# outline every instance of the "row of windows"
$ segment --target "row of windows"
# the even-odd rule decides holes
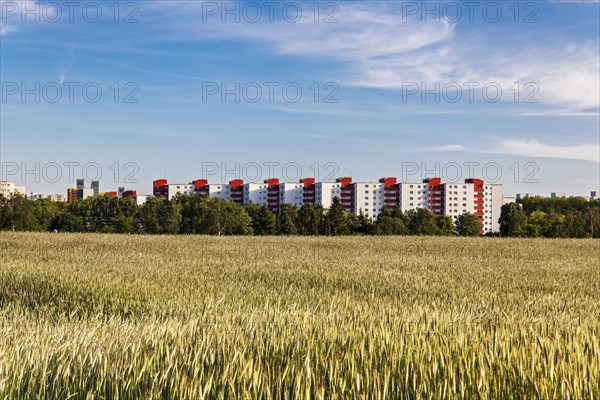
[[[450,209],[452,210],[448,210],[448,213],[454,214],[458,214],[459,212],[459,210],[457,209]],[[466,213],[467,211],[468,210],[464,209],[463,208],[462,213]],[[457,218],[457,216],[454,217]]]

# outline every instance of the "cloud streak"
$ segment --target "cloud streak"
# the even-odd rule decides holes
[[[600,148],[597,143],[570,145],[553,145],[545,143],[535,139],[521,138],[510,138],[500,140],[493,143],[488,143],[485,147],[481,147],[458,144],[454,144],[416,149],[416,151],[423,152],[467,152],[510,155],[516,156],[533,157],[541,157],[580,160],[590,161],[600,163]]]

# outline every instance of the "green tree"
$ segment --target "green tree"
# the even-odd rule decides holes
[[[298,233],[302,235],[317,235],[321,234],[324,221],[324,212],[323,207],[311,203],[307,203],[302,206],[298,212],[297,222],[298,228]]]
[[[146,201],[140,208],[139,217],[141,228],[143,233],[152,234],[159,234],[161,231],[161,222],[159,216],[162,208],[165,201],[161,198],[157,197],[149,197]]]
[[[201,206],[202,198],[196,195],[178,194],[174,199],[181,208],[181,218],[180,233],[185,234],[199,233],[198,228],[204,208]]]
[[[375,226],[372,220],[364,214],[361,209],[358,215],[351,214],[349,215],[351,224],[351,232],[354,234],[367,235],[371,235],[375,233]]]
[[[49,227],[49,230],[53,231],[55,230],[59,232],[82,232],[84,229],[84,224],[82,218],[75,215],[68,211],[65,211],[54,218]]]
[[[3,230],[26,231],[34,231],[39,229],[38,221],[34,212],[34,208],[32,202],[22,195],[18,194],[14,194],[9,197],[0,196],[0,201],[2,210],[1,214],[2,218],[0,221],[0,229]]]
[[[119,233],[135,233],[139,230],[135,219],[132,215],[118,214],[113,220],[113,226],[114,232]]]
[[[435,221],[437,228],[437,234],[443,236],[453,236],[455,233],[455,225],[452,217],[445,215],[436,215]]]
[[[536,210],[531,213],[527,219],[527,223],[525,224],[525,228],[526,236],[531,237],[539,237],[543,235],[547,230],[548,221],[547,214],[540,210]]]
[[[564,225],[565,229],[566,237],[577,238],[585,238],[591,236],[589,232],[588,233],[589,223],[588,219],[583,212],[573,209],[568,211],[565,217]]]
[[[297,234],[297,227],[298,209],[295,205],[287,204],[282,204],[280,212],[277,218],[277,225],[279,234],[288,235],[293,235]]]
[[[542,234],[544,237],[555,238],[559,238],[565,236],[564,228],[565,216],[561,214],[554,211],[551,211],[546,214],[546,223]]]
[[[385,207],[383,207],[379,214],[377,219],[375,222],[375,230],[376,234],[381,235],[406,235],[409,233],[408,226],[407,228],[402,212],[398,213],[399,209],[390,211]]]
[[[483,225],[478,216],[468,212],[462,214],[458,216],[456,223],[456,231],[459,236],[480,236],[483,228]]]
[[[45,231],[49,230],[52,222],[55,218],[63,212],[63,207],[57,203],[47,198],[39,200],[33,202],[33,211],[38,223],[39,228]]]
[[[251,203],[244,206],[244,207],[251,219],[251,224],[253,231],[255,235],[272,235],[276,233],[277,223],[275,215],[270,211],[266,205],[259,205]]]
[[[324,226],[324,231],[326,235],[336,236],[339,235],[346,235],[350,233],[350,221],[348,217],[348,213],[344,210],[338,197],[336,196],[333,200],[330,208],[327,212],[325,217]]]
[[[181,210],[181,205],[176,202],[173,198],[171,201],[163,201],[163,202],[158,212],[158,219],[160,227],[160,233],[165,234],[175,234],[180,233],[181,221],[182,221]]]
[[[408,223],[409,231],[411,235],[437,235],[437,227],[435,221],[435,215],[429,209],[423,208],[418,208],[416,209],[409,210],[405,213],[408,219]]]
[[[198,233],[220,235],[249,235],[253,234],[251,218],[243,207],[233,202],[220,198],[212,198],[204,197],[200,203],[200,210],[198,223],[195,230]]]
[[[521,206],[516,203],[509,203],[501,206],[501,214],[499,220],[501,236],[511,236],[520,237],[526,235],[527,216]]]

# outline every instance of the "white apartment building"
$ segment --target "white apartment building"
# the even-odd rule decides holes
[[[1,195],[8,198],[15,194],[25,195],[26,193],[26,188],[23,186],[16,186],[15,183],[7,181],[0,181],[0,195]]]
[[[456,220],[462,213],[475,213],[474,193],[474,185],[465,183],[456,183],[452,184],[444,184],[444,214],[451,216]]]
[[[408,210],[419,208],[428,208],[428,184],[424,183],[399,183],[399,207],[404,212]]]
[[[279,204],[290,204],[294,205],[299,208],[301,208],[303,204],[304,192],[304,185],[301,183],[289,183],[285,182],[283,183],[279,183]]]
[[[229,184],[208,184],[206,186],[208,190],[208,196],[212,198],[221,198],[227,200],[231,200],[231,190]]]
[[[86,199],[90,197],[94,197],[95,192],[94,189],[90,188],[85,188],[81,189],[78,190],[81,190],[81,200]]]
[[[498,231],[501,208],[505,201],[502,192],[502,185],[486,184],[480,179],[468,179],[463,183],[442,183],[440,178],[431,178],[419,183],[398,183],[395,178],[383,178],[376,182],[352,182],[351,178],[345,177],[333,182],[316,182],[311,178],[302,179],[298,182],[281,182],[274,178],[266,180],[262,183],[245,183],[241,180],[234,180],[227,184],[210,184],[205,180],[197,180],[189,184],[167,184],[166,180],[158,180],[154,182],[154,194],[170,200],[178,193],[202,195],[221,198],[243,204],[253,203],[260,205],[266,205],[275,213],[280,212],[282,204],[292,204],[299,208],[308,203],[314,203],[326,209],[330,208],[334,198],[338,196],[344,210],[357,214],[361,212],[373,220],[377,219],[383,207],[390,209],[398,206],[402,212],[425,207],[435,214],[452,216],[455,221],[463,213],[471,213],[479,217],[483,225],[483,233]]]
[[[244,183],[243,186],[243,204],[247,204],[251,202],[254,204],[263,205],[267,205],[268,185],[264,183]]]
[[[338,182],[315,182],[315,204],[319,205],[326,209],[330,208],[334,197],[340,198],[340,188],[341,184]]]
[[[135,200],[136,205],[140,206],[144,204],[145,204],[146,200],[147,200],[147,196],[145,195],[135,195],[134,197],[133,195],[134,202]]]
[[[493,232],[499,232],[500,228],[499,221],[502,206],[504,203],[503,190],[503,186],[499,184],[486,184],[484,187],[484,218],[483,225],[484,233]]]
[[[178,194],[187,194],[185,195],[193,194],[195,193],[193,184],[168,184],[166,185],[167,189],[167,199],[170,200]]]
[[[361,212],[366,216],[376,220],[380,212],[384,205],[384,184],[379,182],[357,182],[353,183],[354,187],[354,209],[357,214]]]
[[[516,194],[516,199],[523,199],[525,197],[538,197],[539,195],[535,193],[520,193]]]
[[[50,195],[35,193],[36,192],[32,192],[28,195],[28,199],[32,201],[40,200],[45,199],[49,199],[54,202],[66,202],[66,197],[62,194],[54,194]]]

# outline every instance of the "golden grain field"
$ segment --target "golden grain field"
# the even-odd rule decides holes
[[[600,240],[554,240],[414,237],[263,237],[139,236],[80,234],[0,233],[0,398],[15,399],[313,399],[452,399],[456,398],[511,399],[600,399]]]

